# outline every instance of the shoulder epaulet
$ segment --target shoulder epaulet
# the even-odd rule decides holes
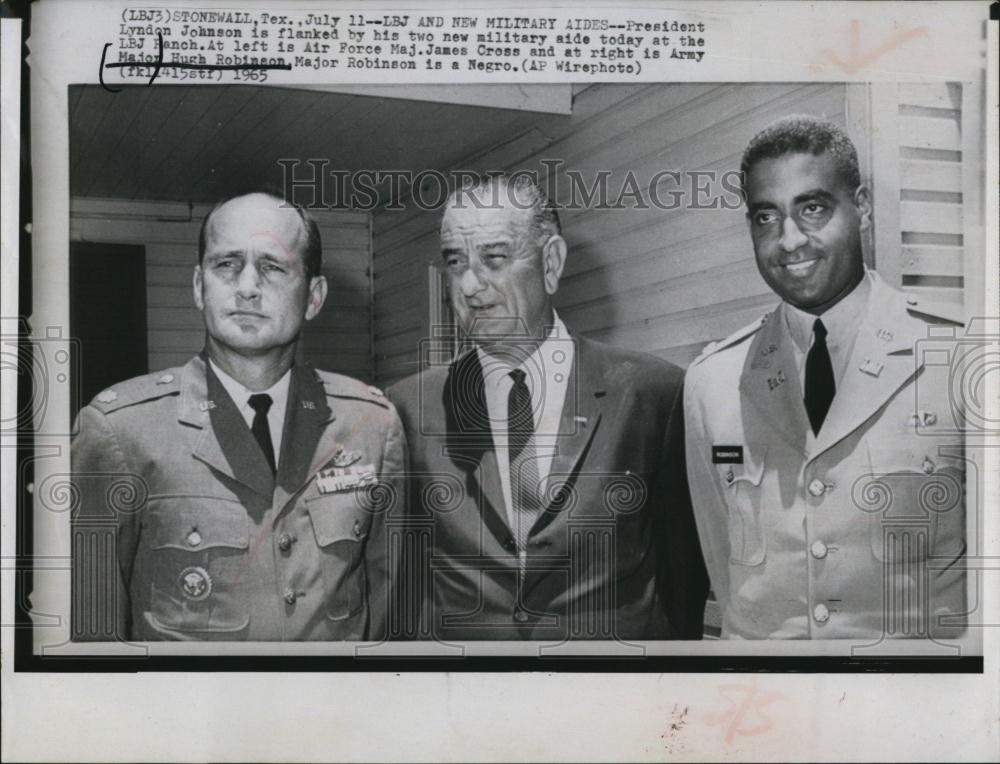
[[[911,295],[907,295],[905,302],[909,314],[932,323],[949,323],[961,326],[965,323],[962,308],[953,304],[929,300]]]
[[[125,380],[107,388],[95,396],[90,404],[105,413],[179,393],[180,387],[180,368],[173,368]]]
[[[722,340],[711,342],[704,347],[699,355],[692,363],[693,365],[716,353],[739,343],[755,334],[761,327],[765,325],[773,313],[766,313],[755,321],[739,329]]]
[[[390,404],[383,391],[375,386],[368,385],[351,377],[326,371],[316,370],[319,379],[323,386],[328,397],[347,398],[363,400],[388,408]]]

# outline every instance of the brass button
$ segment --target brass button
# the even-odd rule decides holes
[[[817,559],[822,559],[826,557],[828,552],[828,547],[823,541],[817,540],[810,546],[810,552],[813,557]]]
[[[822,624],[828,621],[830,617],[830,612],[828,608],[825,604],[820,603],[815,606],[813,610],[813,618],[817,623]]]
[[[932,474],[935,469],[935,465],[933,461],[926,457],[922,466],[922,468],[925,474]]]
[[[294,590],[290,588],[286,588],[283,593],[283,597],[286,603],[290,605],[294,604],[296,602],[297,596]]]
[[[821,496],[826,492],[826,487],[822,480],[818,479],[813,479],[808,486],[808,491],[812,496],[817,497]]]
[[[527,622],[529,617],[527,613],[518,607],[513,614],[515,621],[522,623]]]
[[[290,550],[292,543],[292,538],[288,533],[284,533],[279,536],[278,541],[278,546],[281,551],[286,552]]]
[[[735,477],[732,469],[729,469],[725,475],[725,481],[728,485],[733,482]]]
[[[355,520],[353,528],[353,532],[356,537],[361,537],[362,533],[363,533],[361,525],[359,520]]]
[[[186,540],[189,546],[193,547],[197,547],[201,544],[203,539],[200,535],[197,530],[192,529],[188,535]]]

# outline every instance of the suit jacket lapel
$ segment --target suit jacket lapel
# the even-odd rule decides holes
[[[915,342],[923,336],[921,323],[910,318],[899,295],[876,278],[870,297],[869,309],[858,331],[851,357],[838,387],[823,426],[820,430],[812,457],[816,457],[833,446],[864,423],[901,387],[918,372],[922,362],[914,354]]]
[[[482,369],[476,349],[472,349],[454,361],[449,369],[442,391],[446,434],[445,453],[470,476],[472,492],[481,491],[488,505],[482,511],[494,514],[492,525],[498,520],[508,527],[505,505],[486,401]]]
[[[793,340],[786,328],[783,306],[773,312],[770,318],[752,340],[746,358],[740,380],[740,393],[743,402],[751,404],[761,417],[763,424],[776,430],[788,444],[804,454],[807,430],[810,426],[806,414],[801,392],[802,388],[795,361],[792,345]],[[751,432],[754,428],[743,427],[745,432]]]
[[[598,427],[601,417],[600,401],[607,393],[606,379],[599,355],[593,352],[591,342],[571,333],[575,346],[574,361],[570,372],[565,400],[562,409],[556,451],[551,462],[549,486],[546,492],[550,498],[547,509],[555,509],[563,505],[560,495],[562,491],[557,488],[560,484],[567,485],[575,478],[580,462]]]

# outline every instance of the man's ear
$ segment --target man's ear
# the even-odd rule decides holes
[[[862,184],[856,190],[854,194],[854,202],[860,217],[860,222],[859,226],[861,230],[869,229],[872,224],[872,204],[871,193],[869,189],[866,185]]]
[[[193,294],[195,305],[200,312],[204,309],[204,305],[202,295],[202,270],[199,264],[194,267],[193,280]]]
[[[324,303],[327,295],[328,287],[326,277],[322,275],[311,278],[309,286],[308,303],[306,308],[305,317],[306,320],[311,320],[318,314]]]
[[[546,293],[551,296],[557,292],[559,283],[565,264],[567,252],[567,246],[564,239],[558,235],[552,235],[542,247],[542,259],[543,275],[545,283]]]

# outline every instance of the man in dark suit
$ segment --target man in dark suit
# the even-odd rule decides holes
[[[79,500],[73,519],[74,638],[84,640],[379,640],[385,631],[391,562],[385,529],[395,498],[404,502],[405,443],[397,414],[381,392],[351,378],[313,369],[294,361],[301,327],[319,312],[327,293],[318,228],[304,213],[265,193],[235,197],[211,210],[203,226],[193,280],[195,301],[207,327],[205,350],[182,367],[138,377],[105,390],[81,410],[72,451],[73,481]]]
[[[410,571],[408,621],[418,638],[439,640],[700,639],[708,584],[692,520],[683,456],[681,370],[661,359],[592,342],[568,331],[552,307],[567,253],[555,210],[534,183],[495,177],[451,195],[441,225],[442,252],[455,317],[472,348],[447,365],[433,366],[388,391],[400,412],[412,451],[411,555],[402,568]]]

